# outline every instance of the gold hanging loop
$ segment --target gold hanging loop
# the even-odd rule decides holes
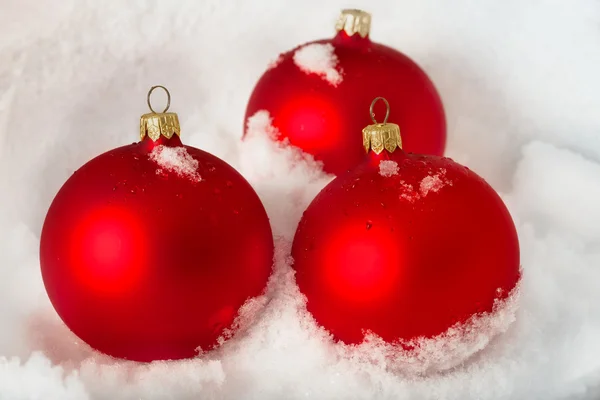
[[[147,95],[147,103],[151,113],[142,115],[140,119],[140,139],[144,139],[147,136],[154,141],[158,139],[162,136],[169,139],[174,135],[180,135],[180,126],[177,113],[167,112],[170,108],[171,98],[170,92],[163,86],[157,85],[151,87]],[[158,88],[163,89],[167,95],[167,102],[166,106],[162,112],[158,113],[153,109],[151,102],[151,96],[153,91]]]
[[[390,106],[387,100],[382,97],[376,97],[372,102],[369,110],[371,118],[374,124],[368,126],[363,129],[363,146],[366,152],[373,151],[377,154],[380,154],[384,149],[390,152],[394,151],[398,148],[402,149],[402,143],[400,133],[400,128],[397,124],[389,123],[387,122],[390,114]],[[378,100],[382,100],[385,104],[387,109],[385,117],[382,123],[378,123],[375,118],[375,115],[373,109]]]

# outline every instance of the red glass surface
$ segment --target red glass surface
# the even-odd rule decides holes
[[[357,35],[349,36],[342,31],[333,39],[314,42],[322,44],[331,43],[338,58],[338,70],[342,71],[343,81],[335,87],[318,75],[305,73],[296,66],[293,59],[295,49],[281,55],[279,63],[264,73],[256,85],[247,105],[245,121],[259,110],[267,110],[273,119],[273,124],[280,132],[280,140],[288,139],[291,144],[302,149],[324,163],[325,171],[338,175],[358,165],[365,157],[361,142],[356,140],[353,135],[372,123],[368,112],[371,101],[378,96],[386,97],[391,106],[390,119],[401,126],[404,150],[415,153],[440,155],[444,152],[446,137],[446,126],[443,106],[434,85],[418,65],[400,52]],[[385,115],[383,105],[378,106],[376,115]]]
[[[518,282],[520,275],[519,245],[516,231],[510,215],[497,193],[481,178],[473,172],[447,158],[409,154],[397,150],[391,154],[385,151],[378,156],[371,152],[367,159],[355,169],[336,178],[320,192],[304,213],[295,235],[292,251],[298,287],[307,297],[307,307],[317,321],[338,339],[346,343],[360,343],[363,338],[363,330],[370,330],[389,342],[436,336],[458,322],[465,322],[475,313],[491,311],[496,298],[505,298]],[[420,190],[423,179],[443,171],[444,186],[423,196]],[[379,163],[381,159],[397,161],[399,174],[386,177],[379,175]]]
[[[209,351],[225,328],[230,327],[237,311],[247,298],[261,295],[272,269],[273,241],[268,217],[257,195],[247,181],[227,163],[204,151],[186,145],[187,152],[200,163],[198,170],[202,180],[196,183],[170,172],[157,173],[158,165],[149,159],[148,153],[154,145],[181,146],[179,138],[175,136],[169,140],[162,138],[156,143],[147,138],[141,142],[112,150],[91,160],[74,173],[61,188],[51,205],[43,226],[40,249],[41,270],[48,295],[59,316],[74,333],[97,350],[113,356],[141,361],[193,357],[198,347]]]

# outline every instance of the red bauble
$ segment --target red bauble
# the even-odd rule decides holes
[[[247,105],[245,121],[259,111],[264,110],[269,111],[273,126],[279,130],[279,140],[285,140],[323,162],[325,172],[340,174],[359,164],[366,157],[360,145],[349,133],[359,131],[370,122],[364,110],[375,96],[384,96],[395,106],[390,117],[402,126],[405,151],[425,154],[442,155],[445,147],[446,125],[442,103],[432,82],[416,63],[403,54],[391,48],[371,41],[368,36],[370,14],[355,10],[344,10],[337,28],[340,32],[332,39],[316,41],[299,47],[281,55],[274,66],[265,72],[256,85]],[[299,65],[311,67],[311,63],[315,64],[312,69],[323,73],[305,72]],[[329,61],[338,63],[327,66],[327,54],[310,54],[333,51]]]
[[[514,224],[507,209],[496,192],[478,175],[448,158],[411,154],[396,148],[392,153],[384,150],[378,155],[372,151],[363,163],[351,171],[336,178],[320,192],[304,213],[294,238],[292,253],[298,286],[307,299],[307,307],[317,321],[338,339],[346,343],[362,342],[364,330],[369,330],[388,342],[407,342],[419,338],[431,338],[443,333],[457,323],[464,323],[477,313],[492,312],[496,299],[505,299],[517,284],[520,276],[519,244]],[[389,138],[371,141],[371,146],[395,143]]]
[[[204,151],[182,144],[179,138],[176,114],[147,114],[142,120],[155,140],[147,136],[141,142],[111,150],[91,160],[74,173],[61,188],[49,208],[42,231],[40,249],[41,270],[48,295],[59,316],[76,335],[95,349],[112,356],[140,361],[193,357],[198,349],[209,350],[226,328],[230,327],[240,307],[247,299],[261,294],[272,270],[273,242],[269,221],[263,205],[249,183],[227,163]],[[158,131],[165,133],[171,138],[157,135]]]

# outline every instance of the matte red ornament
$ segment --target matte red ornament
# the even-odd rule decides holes
[[[370,122],[364,110],[375,96],[384,96],[395,106],[390,117],[402,126],[404,147],[407,152],[437,155],[443,155],[446,138],[446,122],[441,100],[433,84],[421,68],[407,56],[392,48],[371,41],[369,37],[370,14],[357,10],[343,10],[337,25],[338,34],[332,39],[315,41],[298,47],[281,55],[274,65],[265,72],[255,86],[247,105],[245,121],[261,110],[268,111],[272,120],[272,124],[279,132],[278,140],[285,140],[323,162],[325,171],[338,175],[356,166],[364,159],[365,155],[359,143],[352,137],[352,132],[359,131]]]
[[[304,213],[294,238],[292,253],[298,286],[307,299],[307,307],[317,321],[339,340],[348,344],[361,342],[367,329],[386,341],[403,343],[419,338],[432,338],[445,332],[452,326],[466,322],[475,314],[493,311],[494,301],[506,299],[516,286],[520,277],[519,245],[515,226],[507,209],[497,193],[480,177],[472,171],[448,158],[428,155],[408,154],[401,149],[398,125],[385,123],[369,126],[363,131],[365,148],[370,149],[366,160],[351,171],[337,177],[319,193]]]
[[[195,355],[199,349],[210,350],[226,328],[230,328],[238,310],[247,299],[262,294],[272,269],[273,239],[267,214],[255,191],[239,173],[222,160],[208,153],[180,143],[178,115],[165,112],[146,114],[141,119],[141,141],[106,152],[86,163],[65,182],[50,206],[42,230],[40,249],[41,272],[49,298],[64,323],[80,338],[92,347],[111,356],[139,361],[188,358]]]

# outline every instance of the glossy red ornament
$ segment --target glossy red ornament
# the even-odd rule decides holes
[[[265,72],[255,86],[247,105],[245,121],[261,110],[269,111],[273,126],[279,131],[279,140],[285,140],[323,162],[325,171],[338,175],[359,164],[365,155],[361,145],[349,133],[358,132],[370,122],[364,110],[375,96],[384,96],[395,106],[389,118],[401,124],[405,151],[423,154],[443,155],[446,138],[446,122],[441,100],[432,82],[419,66],[408,57],[392,48],[371,41],[368,35],[370,20],[369,14],[356,10],[344,10],[337,27],[339,32],[333,39],[321,40],[303,45],[281,55],[275,64]],[[342,80],[336,85],[331,83],[321,74],[304,72],[295,62],[295,56],[298,50],[314,45],[331,45],[338,62],[335,68]]]
[[[298,286],[307,299],[307,307],[317,321],[338,339],[346,343],[359,343],[364,339],[363,330],[370,330],[388,342],[405,342],[422,337],[431,338],[445,332],[456,323],[464,323],[477,313],[492,312],[495,299],[504,300],[518,283],[520,276],[519,244],[514,224],[506,207],[496,192],[479,175],[448,158],[436,156],[409,154],[398,148],[391,152],[383,149],[383,143],[393,143],[389,137],[383,140],[366,141],[367,146],[377,146],[383,151],[378,155],[372,150],[364,162],[349,172],[337,177],[319,193],[304,213],[294,238],[292,253]]]
[[[87,162],[66,181],[51,204],[43,226],[40,248],[41,271],[48,295],[59,316],[76,335],[95,349],[112,356],[140,361],[187,358],[196,355],[198,349],[210,351],[225,328],[230,327],[240,307],[247,299],[261,294],[272,269],[273,241],[269,221],[263,205],[249,183],[227,163],[209,153],[180,143],[176,114],[164,113],[142,116],[142,133],[149,133],[140,142],[111,150]]]

